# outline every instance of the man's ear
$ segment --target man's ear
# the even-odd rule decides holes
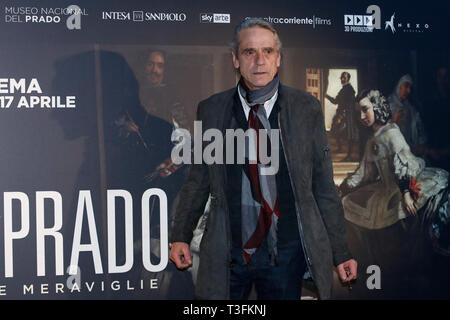
[[[234,51],[230,52],[232,53],[232,56],[233,64],[235,68],[235,69],[239,69],[240,66],[239,61],[236,56]]]

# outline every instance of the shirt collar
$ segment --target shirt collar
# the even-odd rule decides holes
[[[264,103],[264,106],[266,113],[267,118],[269,118],[270,114],[277,99],[278,95],[278,89],[271,98]],[[237,90],[239,95],[240,100],[247,120],[248,120],[249,112],[250,112],[250,108],[247,103],[245,99],[244,99],[239,91],[240,90]]]

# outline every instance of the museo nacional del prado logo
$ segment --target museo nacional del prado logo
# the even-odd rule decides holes
[[[88,15],[86,9],[81,8],[77,5],[70,5],[64,8],[60,7],[36,7],[34,6],[26,7],[8,6],[4,7],[4,22],[8,23],[45,24],[64,24],[68,30],[80,30],[82,17]]]

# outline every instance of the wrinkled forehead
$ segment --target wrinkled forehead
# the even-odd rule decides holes
[[[242,50],[248,48],[272,48],[276,49],[277,46],[275,34],[270,30],[259,26],[255,26],[243,29],[239,33],[239,49]]]

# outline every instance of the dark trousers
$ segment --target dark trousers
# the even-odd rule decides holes
[[[230,283],[230,300],[246,300],[249,296],[254,283],[258,300],[299,300],[301,296],[302,280],[304,274],[306,270],[306,265],[303,252],[297,241],[297,245],[278,248],[278,265],[273,267],[270,263],[270,258],[266,249],[260,248],[252,257],[252,259],[248,265],[244,264],[241,249],[232,249],[232,261]]]

